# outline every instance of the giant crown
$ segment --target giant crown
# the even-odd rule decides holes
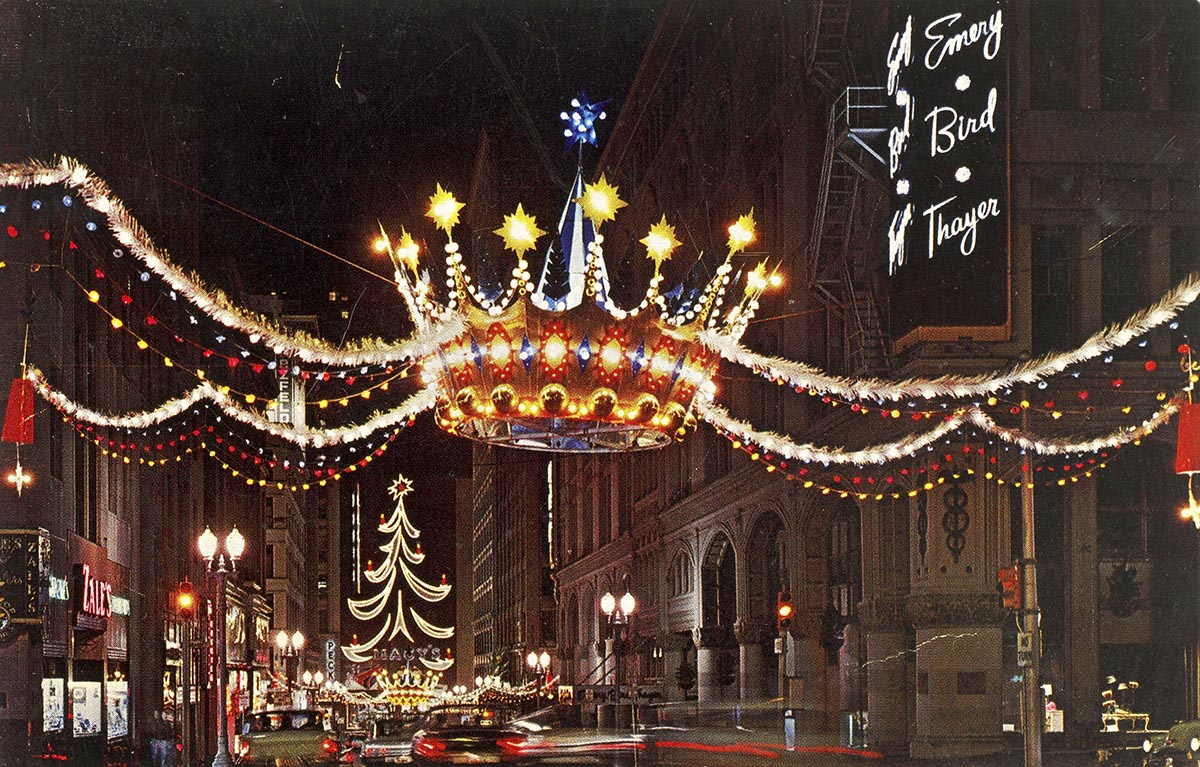
[[[756,309],[761,292],[780,280],[761,263],[749,273],[742,298],[722,316],[733,270],[732,259],[756,238],[752,211],[729,226],[728,255],[705,286],[698,290],[661,293],[662,266],[680,244],[664,215],[642,241],[655,268],[644,298],[634,308],[619,308],[611,297],[600,229],[625,204],[603,174],[595,183],[584,183],[581,162],[538,280],[535,284],[525,255],[545,233],[520,204],[496,232],[518,259],[507,286],[493,293],[478,288],[467,273],[453,231],[463,205],[439,185],[426,214],[446,234],[445,265],[447,297],[440,302],[434,295],[434,280],[419,265],[419,244],[403,229],[395,242],[382,230],[375,249],[391,256],[397,287],[418,330],[426,330],[439,322],[461,325],[463,332],[422,360],[422,380],[438,389],[437,424],[447,432],[495,445],[559,451],[627,451],[658,447],[685,436],[697,423],[691,409],[697,396],[713,397],[717,356],[696,341],[703,328],[740,338]],[[595,142],[594,122],[605,115],[583,97],[572,101],[573,112],[563,113],[568,143]]]

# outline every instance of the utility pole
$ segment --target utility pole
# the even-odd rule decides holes
[[[1022,657],[1023,641],[1029,649],[1023,672],[1024,767],[1042,767],[1042,733],[1044,729],[1045,711],[1039,679],[1041,653],[1038,603],[1037,595],[1034,504],[1032,454],[1027,450],[1023,459],[1022,474],[1022,538],[1021,583],[1022,593],[1021,632],[1024,636],[1018,638],[1018,660]],[[1022,407],[1022,432],[1028,432],[1028,407]]]
[[[183,656],[182,671],[183,675],[182,694],[182,738],[183,748],[182,755],[184,767],[190,767],[192,758],[192,731],[195,725],[194,713],[191,707],[191,695],[192,653],[191,638],[192,626],[189,620],[182,625],[183,634],[182,641]]]

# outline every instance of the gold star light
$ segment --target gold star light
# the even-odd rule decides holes
[[[458,202],[452,193],[445,190],[438,184],[434,195],[430,197],[430,207],[426,215],[430,218],[449,235],[452,227],[459,222],[458,212],[464,207],[464,203]]]
[[[410,269],[415,272],[418,264],[419,245],[414,240],[410,233],[409,233],[402,227],[400,237],[400,241],[395,250],[396,258]]]
[[[520,257],[535,246],[537,240],[547,232],[537,227],[535,217],[524,212],[522,204],[518,204],[516,213],[505,216],[504,226],[494,231],[503,238],[505,247],[515,252]]]
[[[731,254],[739,252],[756,239],[755,222],[753,216],[753,208],[749,213],[739,217],[737,221],[728,228],[729,236],[728,246]]]
[[[616,211],[625,206],[625,202],[618,197],[617,188],[609,183],[603,173],[599,180],[592,184],[586,184],[584,195],[577,199],[586,215],[597,227],[604,222],[615,219]]]
[[[647,257],[654,262],[656,271],[661,268],[662,263],[669,259],[673,250],[682,243],[676,239],[674,227],[668,224],[664,214],[659,222],[652,226],[648,235],[639,241],[647,247]]]

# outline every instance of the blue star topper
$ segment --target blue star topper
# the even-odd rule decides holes
[[[595,128],[596,121],[606,119],[606,114],[603,110],[608,100],[593,104],[589,101],[586,92],[581,92],[580,96],[571,100],[570,104],[572,111],[559,113],[564,125],[563,133],[565,140],[564,153],[568,152],[576,145],[585,141],[593,146],[597,146],[597,138]]]

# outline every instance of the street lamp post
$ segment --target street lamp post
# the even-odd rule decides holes
[[[616,711],[620,709],[621,686],[624,682],[623,657],[626,650],[625,644],[629,639],[632,616],[636,608],[636,599],[627,591],[619,600],[610,592],[605,592],[600,601],[601,610],[606,615],[609,638],[613,642],[612,649],[616,662],[616,672],[617,698],[614,713],[614,726],[616,726]],[[630,699],[630,718],[631,728],[636,729],[636,711],[632,693]]]
[[[538,652],[531,650],[526,658],[527,664],[534,675],[536,684],[535,689],[535,699],[540,698],[543,679],[548,673],[552,659],[548,652],[543,651],[539,654]]]
[[[275,641],[283,665],[284,677],[290,687],[293,681],[288,668],[288,657],[297,657],[297,677],[294,681],[299,682],[299,670],[300,664],[299,657],[306,640],[302,632],[298,629],[290,634],[286,630],[281,630],[276,634]]]
[[[218,538],[207,526],[197,541],[198,549],[206,564],[206,580],[215,575],[216,587],[216,600],[215,639],[217,643],[218,725],[216,753],[211,767],[232,767],[228,744],[228,725],[226,711],[227,681],[226,614],[226,584],[228,575],[236,569],[236,562],[244,552],[245,539],[235,526],[225,538],[223,552],[218,553]]]

